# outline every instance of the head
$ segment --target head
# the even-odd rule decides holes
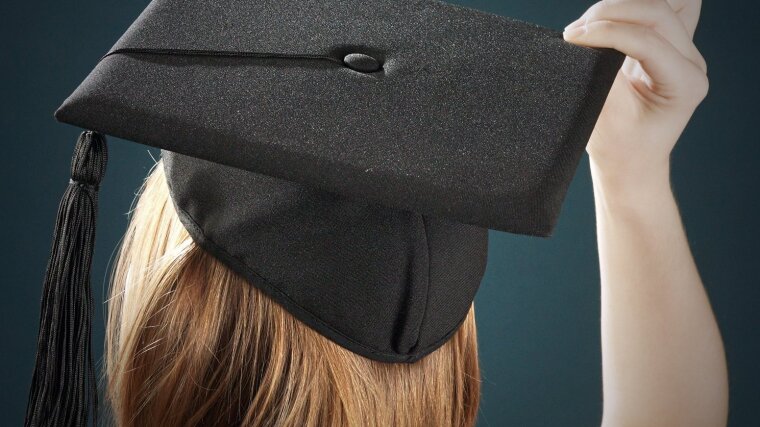
[[[159,162],[146,180],[137,201],[114,269],[109,307],[106,356],[107,394],[117,426],[186,426],[190,425],[397,426],[474,426],[479,400],[480,386],[474,308],[472,304],[463,323],[446,343],[415,363],[388,363],[375,361],[345,349],[299,321],[273,300],[194,243],[179,219],[169,194],[163,163]]]

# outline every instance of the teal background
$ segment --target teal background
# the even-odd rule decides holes
[[[0,313],[0,425],[21,425],[35,350],[40,291],[58,200],[67,182],[72,147],[79,130],[53,121],[52,112],[87,74],[144,7],[147,1],[85,0],[63,2],[50,0],[0,3],[0,122],[2,151],[0,224],[2,293]],[[541,239],[491,232],[488,269],[476,302],[483,375],[483,396],[478,426],[599,426],[602,411],[601,378],[599,283],[592,191],[587,158],[583,159],[569,192],[553,239]],[[692,249],[723,333],[729,363],[731,390],[730,426],[760,425],[760,344],[758,338],[760,295],[760,247],[757,220],[760,215],[758,105],[758,7],[753,3],[707,1],[695,40],[708,62],[711,88],[673,153],[673,181]],[[109,168],[102,190],[93,280],[96,301],[104,302],[106,268],[126,224],[126,215],[135,192],[157,151],[111,139]],[[462,4],[559,29],[576,18],[592,3],[585,0],[458,1]],[[103,336],[103,304],[98,306],[94,340],[99,353]]]

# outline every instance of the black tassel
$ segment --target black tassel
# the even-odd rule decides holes
[[[90,273],[95,234],[98,187],[104,174],[107,161],[106,141],[104,135],[87,130],[81,134],[77,142],[72,161],[70,183],[60,202],[51,251],[43,286],[36,360],[27,408],[25,426],[87,426],[89,412],[88,407],[92,407],[94,424],[97,425],[97,387],[91,351],[91,337],[93,305],[90,283]]]

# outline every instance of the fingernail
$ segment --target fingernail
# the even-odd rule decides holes
[[[582,16],[577,19],[569,24],[563,29],[566,31],[575,28],[581,25],[585,22],[585,20],[584,16]]]
[[[566,38],[575,38],[581,35],[586,32],[586,27],[582,22],[579,26],[575,26],[567,29],[563,32],[563,36]]]

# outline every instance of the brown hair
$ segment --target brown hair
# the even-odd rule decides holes
[[[181,426],[210,425],[295,426],[474,426],[479,401],[480,387],[474,305],[456,334],[440,348],[416,363],[389,364],[371,360],[344,349],[301,323],[272,300],[196,245],[181,224],[170,199],[161,161],[144,182],[114,268],[109,304],[106,357],[107,395],[115,424],[119,426]]]

